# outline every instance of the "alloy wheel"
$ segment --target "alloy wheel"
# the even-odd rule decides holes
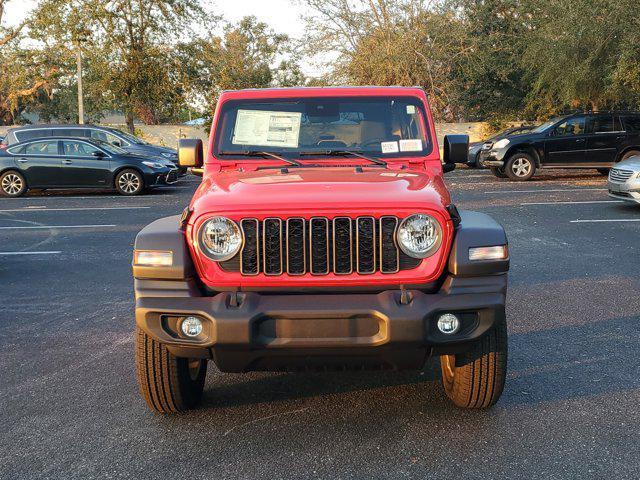
[[[121,190],[126,193],[130,194],[134,193],[138,191],[140,187],[140,181],[139,177],[135,174],[130,172],[125,172],[119,177],[118,181],[118,185]]]
[[[518,157],[520,158],[515,159],[512,165],[512,171],[515,176],[520,177],[526,177],[531,171],[532,167],[531,163],[528,159],[523,157]]]
[[[23,186],[23,180],[17,175],[12,173],[8,173],[2,180],[2,188],[5,193],[9,195],[16,195],[22,190]]]

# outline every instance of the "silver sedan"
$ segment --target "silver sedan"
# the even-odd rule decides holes
[[[610,170],[608,178],[608,190],[611,197],[632,202],[640,203],[640,156],[635,156],[618,163]]]

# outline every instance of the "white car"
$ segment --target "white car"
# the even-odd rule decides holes
[[[608,190],[611,197],[631,202],[640,203],[640,156],[634,156],[618,163],[610,170],[608,178]]]

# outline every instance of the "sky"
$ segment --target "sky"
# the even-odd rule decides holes
[[[304,32],[304,24],[300,17],[304,12],[304,8],[297,0],[214,0],[211,10],[220,15],[226,20],[233,23],[248,15],[254,15],[261,21],[266,23],[279,33],[284,33],[293,38],[301,38]],[[33,9],[37,2],[36,0],[10,0],[6,8],[3,24],[7,26],[15,25],[24,19],[29,12]],[[308,75],[315,75],[319,73],[317,67],[307,62],[303,62],[303,72]]]

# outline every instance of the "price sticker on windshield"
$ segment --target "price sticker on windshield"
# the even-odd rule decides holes
[[[383,154],[395,153],[399,152],[398,142],[394,141],[390,141],[386,142],[381,142],[381,150]]]
[[[400,148],[400,151],[405,152],[409,152],[422,151],[423,147],[421,139],[403,139],[405,140],[400,140],[399,144]]]

